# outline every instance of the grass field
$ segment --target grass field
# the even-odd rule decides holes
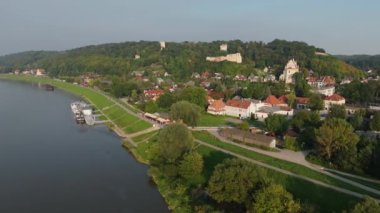
[[[334,171],[329,171],[329,172],[334,174],[345,178],[359,183],[366,186],[370,187],[377,190],[380,190],[380,183],[378,183],[372,182],[357,178],[341,174],[342,173],[332,172]]]
[[[352,196],[341,193],[309,182],[301,179],[296,178],[271,170],[265,169],[269,177],[277,183],[282,185],[298,199],[303,203],[308,203],[315,207],[316,212],[342,212],[342,210],[348,210],[360,200]],[[234,158],[234,157],[216,150],[204,146],[200,146],[196,149],[203,156],[205,167],[205,175],[207,180],[211,176],[215,166],[222,161],[227,158]]]
[[[0,75],[0,79],[4,79],[24,81],[31,82],[49,84],[68,92],[81,97],[94,105],[94,107],[100,110],[107,108],[103,113],[108,117],[117,125],[127,133],[134,133],[151,127],[151,124],[141,119],[134,115],[130,114],[125,110],[103,95],[91,89],[68,83],[65,82],[44,77],[23,76],[11,75]]]
[[[378,198],[379,196],[366,191],[346,183],[313,170],[301,165],[286,161],[274,158],[245,149],[238,146],[222,142],[214,136],[205,131],[193,131],[193,136],[197,139],[210,144],[241,155],[264,163],[301,175],[307,177],[326,183],[332,185],[347,189],[353,191],[364,194],[368,194],[370,196]]]
[[[226,120],[226,119],[231,117],[226,116],[219,116],[203,113],[202,113],[197,126],[207,127],[210,126],[224,126],[229,124]]]

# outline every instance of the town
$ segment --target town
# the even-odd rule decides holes
[[[148,66],[142,66],[144,59],[151,56],[141,54],[137,51],[131,55],[130,62],[136,65],[132,69],[120,76],[102,74],[101,72],[84,72],[77,75],[51,75],[49,68],[35,67],[37,68],[9,70],[10,76],[17,78],[36,78],[58,87],[68,84],[75,86],[76,90],[87,89],[92,93],[98,93],[107,98],[100,108],[97,104],[98,99],[85,95],[71,106],[77,122],[90,125],[99,124],[108,124],[121,137],[126,141],[125,146],[132,150],[146,149],[147,153],[154,152],[154,143],[167,128],[179,133],[184,125],[190,131],[197,145],[219,150],[223,153],[242,159],[258,154],[264,158],[268,157],[283,161],[283,165],[295,164],[300,167],[285,169],[279,165],[251,157],[249,159],[267,168],[281,169],[280,173],[298,174],[300,170],[307,168],[308,172],[303,173],[301,177],[315,181],[319,174],[358,188],[349,195],[359,192],[376,197],[380,196],[380,191],[371,187],[377,180],[365,176],[379,177],[377,146],[380,127],[380,107],[377,94],[380,88],[379,75],[371,70],[363,71],[355,70],[353,75],[338,71],[332,72],[321,67],[317,72],[303,65],[305,60],[291,55],[287,56],[285,63],[239,71],[241,66],[248,66],[244,54],[235,50],[229,51],[230,42],[211,44],[219,49],[216,52],[200,59],[208,68],[197,72],[193,71],[184,77],[178,77],[178,73],[172,72],[155,63]],[[156,43],[152,42],[147,45],[157,48],[158,54],[167,54],[175,44],[161,41]],[[316,48],[311,57],[321,60],[333,60],[330,55]],[[143,162],[162,162],[154,156],[143,160]],[[172,136],[178,138],[187,138],[185,134]],[[234,71],[227,71],[230,65]],[[192,175],[191,180],[199,178]],[[346,190],[338,188],[339,193]],[[359,180],[354,183],[351,178]],[[144,142],[138,141],[142,138]]]

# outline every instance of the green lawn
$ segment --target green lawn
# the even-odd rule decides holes
[[[376,183],[368,181],[353,177],[349,176],[334,172],[330,171],[329,172],[334,174],[345,178],[356,182],[361,184],[372,188],[378,190],[380,190],[380,183]]]
[[[106,107],[111,106],[111,108],[104,111],[105,114],[121,128],[127,133],[134,133],[151,127],[151,124],[143,120],[134,115],[129,114],[123,109],[117,105],[113,106],[115,102],[113,102],[103,95],[91,89],[68,83],[61,81],[55,80],[45,77],[38,77],[18,75],[11,75],[1,74],[0,78],[4,79],[24,81],[31,82],[49,84],[83,98],[89,102],[93,104],[96,109],[101,110]],[[132,124],[137,124],[129,127]]]
[[[231,124],[227,121],[226,120],[227,118],[231,118],[231,117],[219,115],[214,115],[203,113],[202,113],[197,126],[206,126],[204,127],[211,126],[223,126]]]
[[[307,177],[326,183],[332,185],[347,189],[353,191],[364,194],[368,194],[370,196],[379,198],[379,196],[356,187],[346,183],[313,170],[301,165],[286,161],[274,158],[248,150],[232,144],[225,143],[221,141],[214,136],[210,134],[206,131],[193,131],[193,136],[197,139],[210,144],[241,155],[282,169]]]
[[[304,180],[293,177],[271,170],[265,169],[269,177],[277,183],[282,185],[298,199],[303,203],[308,203],[315,207],[316,212],[342,212],[342,210],[347,210],[351,208],[360,200],[352,196],[337,192],[337,191],[320,186],[309,182]],[[234,158],[234,157],[224,153],[202,145],[197,148],[198,153],[199,153],[203,156],[205,169],[204,174],[207,180],[211,176],[215,166],[222,161],[227,158]]]
[[[350,209],[360,200],[356,198],[312,183],[307,181],[264,168],[267,172],[268,176],[278,183],[282,185],[298,199],[303,203],[307,203],[315,207],[316,212],[341,212],[344,210]],[[234,158],[234,157],[219,151],[196,143],[196,150],[203,156],[204,162],[204,179],[206,180],[205,185],[211,175],[216,165],[220,163],[227,158]],[[132,151],[146,162],[148,162],[150,148],[156,139],[155,132],[157,131],[138,136],[132,139],[135,141],[140,141],[137,147]],[[150,138],[146,141],[143,141],[148,138]]]
[[[154,131],[147,133],[137,136],[131,138],[134,142],[138,143],[148,139],[152,137],[158,133],[158,130],[157,130],[155,131]]]

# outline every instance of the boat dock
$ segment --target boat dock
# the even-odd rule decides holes
[[[86,103],[82,101],[77,101],[79,102],[75,102],[71,103],[71,109],[75,117],[76,122],[79,124],[86,124],[91,126],[93,125],[105,123],[106,121],[99,120],[95,119],[101,115],[98,115],[94,114],[94,110],[91,107],[91,105]]]

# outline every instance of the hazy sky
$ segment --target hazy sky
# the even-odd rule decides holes
[[[380,54],[380,0],[149,0],[11,0],[0,0],[0,55],[29,50],[63,50],[93,44],[141,40],[192,41],[202,41],[240,39],[246,41],[251,40],[268,42],[276,38],[303,41],[324,48],[329,52],[335,54]]]

